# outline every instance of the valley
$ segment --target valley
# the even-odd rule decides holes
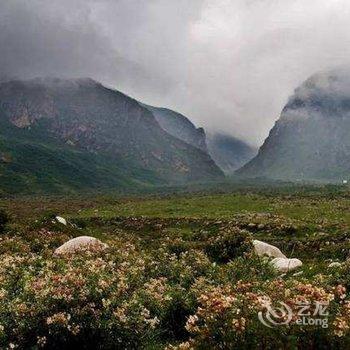
[[[350,1],[254,0],[142,0],[0,0],[0,350],[350,350],[350,63]]]

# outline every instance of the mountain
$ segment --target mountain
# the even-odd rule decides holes
[[[227,174],[231,174],[254,156],[256,153],[255,149],[251,147],[242,141],[232,136],[220,133],[212,133],[206,134],[203,128],[198,128],[186,117],[179,113],[169,109],[149,106],[145,105],[153,114],[160,125],[165,131],[183,141],[208,153],[218,166]]]
[[[208,151],[210,155],[218,166],[227,174],[233,174],[235,170],[236,170],[242,166],[256,155],[257,151],[255,149],[244,142],[230,135],[225,134],[221,133],[208,133],[207,136],[207,143]]]
[[[206,138],[205,133],[203,128],[196,128],[195,126],[188,118],[181,114],[172,110],[165,108],[155,107],[147,105],[143,105],[152,112],[162,129],[179,139],[205,152],[207,152]]]
[[[96,188],[132,188],[139,186],[174,184],[181,184],[186,182],[215,180],[223,176],[221,171],[206,153],[170,135],[161,128],[152,113],[137,101],[120,92],[105,87],[99,83],[90,79],[38,79],[24,81],[8,81],[0,84],[0,179],[0,190],[5,193],[20,192],[54,192]]]
[[[237,172],[241,175],[251,177],[267,177],[277,179],[300,180],[334,181],[338,182],[350,178],[350,74],[348,70],[338,69],[316,74],[309,78],[299,87],[295,91],[282,111],[279,119],[275,124],[256,157]]]

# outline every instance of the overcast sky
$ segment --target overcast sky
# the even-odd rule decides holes
[[[196,125],[231,133],[253,144],[259,145],[267,135],[288,98],[299,84],[314,72],[350,63],[350,0],[344,0],[0,0],[0,76],[31,77],[37,76],[92,77],[147,103],[171,108],[186,114]]]

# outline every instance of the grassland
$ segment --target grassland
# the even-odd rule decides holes
[[[67,348],[71,347],[113,349],[125,348],[172,349],[214,349],[249,348],[266,349],[279,348],[288,349],[349,348],[350,313],[347,290],[350,286],[350,265],[348,261],[350,245],[350,193],[347,187],[308,188],[248,189],[227,193],[191,194],[138,197],[127,198],[110,195],[87,197],[35,197],[4,199],[1,204],[11,217],[11,222],[6,233],[1,236],[0,252],[3,263],[0,269],[0,289],[3,296],[0,306],[0,343],[2,347],[35,348]],[[262,296],[268,297],[274,302],[282,301],[290,305],[298,299],[313,303],[326,300],[329,304],[329,328],[301,327],[294,324],[269,329],[258,321],[257,314],[264,309],[260,303]],[[304,265],[298,270],[282,275],[273,269],[267,259],[255,256],[250,243],[254,238],[278,246],[287,256],[301,259]],[[108,252],[84,253],[59,259],[53,255],[54,249],[69,239],[81,235],[95,236],[109,245]],[[66,227],[53,219],[57,214],[69,220]],[[329,267],[330,262],[340,262],[339,266]]]

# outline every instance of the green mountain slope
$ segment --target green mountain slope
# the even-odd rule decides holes
[[[207,154],[170,135],[160,128],[152,113],[143,107],[136,101],[121,93],[106,88],[91,80],[81,80],[37,79],[29,81],[16,81],[0,84],[0,191],[4,193],[32,193],[63,192],[97,189],[115,189],[126,190],[140,187],[179,184],[220,179],[223,174]]]
[[[95,190],[112,189],[124,191],[143,188],[152,185],[161,185],[165,182],[151,171],[134,166],[120,158],[83,151],[66,144],[54,137],[46,134],[44,123],[40,123],[29,130],[16,128],[12,124],[2,121],[0,125],[1,129],[0,136],[0,194],[37,194],[78,192],[84,190]]]

